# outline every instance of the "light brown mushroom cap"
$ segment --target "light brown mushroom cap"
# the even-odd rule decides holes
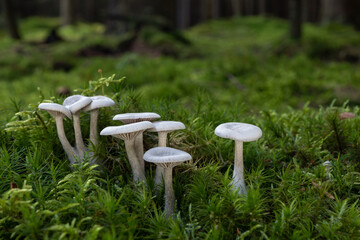
[[[107,127],[100,132],[100,135],[106,136],[107,135],[112,135],[112,136],[120,138],[124,140],[129,140],[133,138],[147,129],[152,128],[153,126],[152,122],[147,121],[143,121],[141,122],[133,123],[125,125],[119,126],[113,126]]]
[[[215,128],[215,134],[220,137],[225,138],[231,139],[237,141],[245,142],[249,142],[254,141],[258,139],[262,136],[262,132],[260,128],[251,124],[243,123],[232,122],[228,123],[224,123]]]
[[[191,155],[183,151],[176,149],[168,147],[157,147],[149,150],[144,154],[143,158],[145,161],[150,162],[165,168],[175,166],[184,162],[192,159]]]
[[[69,109],[59,104],[53,103],[42,103],[37,107],[41,110],[45,110],[49,112],[50,114],[55,113],[60,113],[69,118],[70,120],[71,118],[71,113]]]
[[[178,130],[185,129],[185,125],[182,123],[178,121],[156,121],[158,122],[153,122],[154,127],[150,129],[147,130],[150,132],[168,132]]]
[[[115,116],[114,116],[113,120],[118,120],[124,123],[125,124],[133,123],[143,121],[152,121],[161,117],[159,114],[150,112],[144,112],[142,113],[132,113],[118,114]]]
[[[95,109],[98,109],[103,107],[107,107],[115,105],[115,102],[111,99],[107,97],[103,96],[94,96],[89,98],[93,101],[92,102],[82,110],[87,111],[91,111]]]
[[[85,96],[79,95],[74,95],[65,99],[63,103],[63,106],[67,107],[71,112],[71,113],[75,114],[76,113],[87,106],[92,102],[91,98]]]

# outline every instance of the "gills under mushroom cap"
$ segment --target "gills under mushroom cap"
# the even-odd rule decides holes
[[[148,131],[153,132],[160,132],[171,131],[185,129],[185,125],[182,123],[178,121],[160,121],[156,122],[153,122],[154,127],[148,130]]]
[[[59,104],[53,103],[42,103],[37,107],[41,110],[45,110],[49,112],[56,112],[61,113],[70,119],[71,119],[71,113],[69,109]]]
[[[145,161],[151,162],[156,164],[169,163],[177,163],[187,161],[192,159],[191,155],[183,151],[177,149],[166,147],[157,147],[149,150],[145,153],[143,157]]]
[[[153,127],[153,125],[151,122],[147,121],[142,121],[144,122],[139,122],[125,125],[119,126],[113,126],[107,127],[100,132],[100,135],[114,135],[125,134],[135,132],[139,132]]]
[[[107,107],[115,105],[115,102],[111,99],[107,97],[103,96],[94,96],[89,98],[93,101],[92,102],[82,110],[87,111],[91,111],[95,109],[98,109],[103,107]]]
[[[79,95],[74,95],[65,99],[63,103],[63,106],[67,107],[73,114],[76,113],[82,109],[87,106],[92,102],[91,98],[85,96]]]
[[[260,128],[251,124],[243,123],[232,122],[228,123],[224,123],[218,126],[215,130],[215,134],[220,137],[234,140],[244,142],[249,142],[254,141],[258,139],[262,136],[262,132]]]
[[[115,116],[114,116],[113,120],[119,120],[123,122],[125,124],[137,122],[142,121],[152,121],[161,117],[159,114],[150,112],[144,112],[142,113],[132,113],[118,114]]]

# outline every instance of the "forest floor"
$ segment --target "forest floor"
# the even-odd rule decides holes
[[[333,24],[322,26],[305,24],[303,40],[299,43],[288,40],[288,23],[283,20],[257,17],[246,17],[208,22],[194,27],[180,34],[176,32],[164,32],[152,26],[144,27],[140,32],[106,36],[102,24],[80,24],[57,29],[63,41],[47,44],[43,42],[50,29],[58,24],[58,19],[26,19],[20,25],[25,40],[14,42],[0,32],[0,194],[0,238],[55,239],[113,239],[117,238],[138,239],[282,239],[360,239],[360,212],[358,200],[360,196],[360,108],[360,34],[348,26]],[[155,169],[150,163],[146,165],[148,187],[136,185],[131,181],[131,171],[122,142],[110,137],[102,137],[93,154],[102,160],[101,172],[84,163],[70,168],[57,136],[55,124],[50,115],[36,108],[44,99],[61,104],[65,96],[59,96],[58,87],[66,87],[72,94],[93,92],[93,87],[99,83],[100,74],[106,77],[116,74],[116,78],[127,77],[120,83],[110,83],[104,93],[116,101],[115,107],[100,112],[99,129],[120,123],[110,120],[114,114],[126,112],[157,112],[166,120],[183,121],[187,129],[169,135],[169,145],[188,152],[193,156],[192,162],[174,168],[174,179],[177,217],[167,220],[163,214],[163,192],[156,194],[151,180]],[[245,181],[248,187],[248,196],[239,196],[233,192],[230,185],[233,166],[234,141],[219,138],[214,133],[215,126],[225,122],[245,122],[255,124],[263,130],[263,136],[258,141],[244,144]],[[144,144],[146,149],[156,146],[157,134],[145,133]],[[84,138],[89,134],[89,115],[84,113],[81,117]],[[72,123],[67,119],[65,126],[68,138],[73,140]],[[343,112],[350,112],[355,115],[345,119]],[[329,171],[322,164],[330,160]]]

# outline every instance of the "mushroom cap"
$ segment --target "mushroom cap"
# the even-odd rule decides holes
[[[153,132],[167,132],[177,130],[185,129],[185,125],[181,122],[177,121],[156,121],[158,122],[153,122],[154,127],[150,129],[148,129],[148,131]]]
[[[107,107],[115,105],[115,102],[111,99],[107,97],[103,96],[94,96],[89,98],[93,101],[92,102],[82,110],[86,111],[90,111],[104,107]]]
[[[45,110],[49,112],[57,113],[61,113],[70,119],[71,119],[71,113],[69,109],[59,104],[53,103],[42,103],[37,107],[41,110]]]
[[[155,164],[160,165],[163,167],[168,167],[173,166],[192,159],[191,155],[183,151],[176,149],[168,147],[156,147],[149,150],[144,154],[143,159],[146,161],[151,162]]]
[[[159,114],[151,112],[145,112],[141,113],[132,113],[118,114],[115,116],[114,116],[113,120],[119,120],[123,122],[125,124],[143,121],[152,121],[161,117]]]
[[[63,103],[63,106],[67,107],[73,114],[76,113],[88,105],[92,102],[91,98],[85,96],[79,95],[74,95],[65,99]]]
[[[153,127],[152,123],[148,121],[141,121],[143,122],[139,122],[120,126],[113,126],[107,127],[100,132],[100,135],[111,135],[125,140],[126,139],[131,139],[140,133],[148,129]]]
[[[215,134],[220,137],[234,140],[244,142],[249,142],[254,141],[258,139],[262,136],[262,132],[260,128],[251,124],[243,123],[232,122],[228,123],[224,123],[217,126],[215,130]]]

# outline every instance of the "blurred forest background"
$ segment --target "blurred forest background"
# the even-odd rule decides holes
[[[360,15],[357,11],[360,7],[360,2],[355,0],[175,0],[168,1],[160,0],[149,1],[139,0],[26,0],[1,0],[0,37],[0,82],[3,87],[0,91],[3,102],[0,109],[19,101],[25,104],[38,99],[38,91],[45,95],[66,94],[74,93],[74,89],[86,87],[89,81],[99,78],[98,69],[102,69],[105,75],[127,76],[126,86],[135,91],[145,101],[156,98],[168,98],[187,102],[198,90],[215,97],[221,103],[225,105],[233,101],[250,101],[250,105],[258,109],[266,107],[281,109],[287,106],[300,107],[309,101],[315,106],[329,104],[334,98],[343,101],[350,100],[350,104],[360,103],[357,65],[360,57]],[[262,90],[273,102],[264,107],[259,95]],[[280,92],[272,90],[275,83],[284,90]]]

